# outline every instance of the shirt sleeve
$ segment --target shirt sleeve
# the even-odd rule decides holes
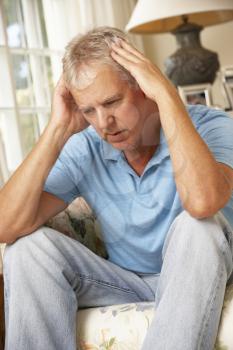
[[[79,196],[79,192],[77,188],[77,187],[71,177],[71,175],[63,162],[62,156],[60,156],[51,170],[46,180],[44,187],[44,191],[45,191],[52,194],[61,199],[68,204],[72,202],[75,198]]]
[[[46,180],[43,190],[54,195],[61,199],[68,204],[72,202],[76,198],[80,196],[79,185],[83,175],[83,169],[87,163],[86,161],[89,151],[87,145],[85,141],[85,137],[80,133],[72,136],[65,145],[62,150],[56,162],[52,168]]]
[[[211,109],[207,109],[205,106],[205,113],[201,113],[197,129],[200,135],[206,143],[217,161],[225,164],[233,168],[233,118],[223,111],[219,110]]]

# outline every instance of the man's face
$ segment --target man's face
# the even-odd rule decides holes
[[[123,150],[128,150],[138,148],[142,143],[142,132],[146,117],[145,108],[145,104],[146,98],[140,89],[133,88],[129,86],[128,82],[124,81],[119,74],[112,68],[106,65],[95,67],[91,66],[83,68],[82,72],[79,77],[78,85],[76,89],[71,90],[73,96],[78,106],[84,117],[95,129],[99,135],[114,147]]]

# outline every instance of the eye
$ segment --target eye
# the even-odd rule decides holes
[[[121,101],[121,99],[115,99],[117,100],[112,100],[107,102],[104,104],[106,107],[111,106],[115,104],[118,104],[116,103]]]
[[[94,108],[90,108],[86,110],[84,110],[81,112],[85,115],[90,115],[94,113]]]

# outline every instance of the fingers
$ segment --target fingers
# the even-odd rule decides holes
[[[76,104],[72,94],[70,90],[67,87],[64,81],[60,78],[57,84],[55,91],[55,96],[60,96],[66,104],[73,108]]]
[[[139,58],[139,59],[143,60],[147,59],[146,58],[143,54],[130,44],[126,41],[125,40],[121,40],[121,44],[124,49],[125,47],[125,49],[133,54]]]
[[[130,62],[137,63],[138,63],[140,59],[135,55],[129,51],[122,47],[117,44],[113,43],[112,45],[113,53],[115,53],[119,56],[123,58],[124,58]]]
[[[70,94],[72,95],[71,91],[67,83],[64,78],[64,75],[62,74],[59,79],[55,88],[55,90],[62,94],[62,95],[66,95]]]
[[[111,55],[116,62],[117,62],[126,69],[131,72],[132,66],[132,61],[128,60],[127,58],[123,57],[116,52],[112,50]]]
[[[55,94],[57,94],[62,95],[60,96],[66,95],[70,92],[69,91],[66,86],[63,76],[61,76],[57,83],[56,87],[55,88]]]
[[[62,87],[66,87],[64,79],[63,74],[62,74],[59,79],[56,86],[58,88]]]
[[[123,40],[118,40],[118,42],[116,43],[112,43],[112,49],[117,53],[121,56],[134,63],[139,63],[140,61],[144,61],[146,60],[145,56],[127,42]]]
[[[63,75],[61,75],[60,79],[59,79],[56,87],[55,92],[56,93],[62,98],[66,105],[74,111],[79,111],[79,108],[73,96],[72,92],[68,87],[64,79]]]
[[[72,109],[76,111],[80,109],[79,108],[71,92],[69,91],[68,90],[65,96],[63,95],[64,98],[66,102]]]

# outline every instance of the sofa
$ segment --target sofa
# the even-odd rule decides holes
[[[77,326],[77,348],[80,350],[140,350],[142,344],[155,312],[154,303],[150,302],[142,302],[129,304],[113,305],[106,307],[101,307],[84,309],[77,312],[79,322]],[[64,211],[48,221],[46,225],[59,231],[79,241],[100,256],[106,258],[107,254],[101,239],[101,234],[97,219],[83,199],[77,199]],[[215,350],[233,350],[233,283],[227,287],[226,291],[217,340],[216,339]],[[2,339],[2,344],[0,350],[4,349],[3,345],[4,331],[3,311],[1,310],[0,320],[1,326],[0,342]],[[4,245],[1,245],[1,251],[4,255]],[[3,286],[1,282],[1,288],[0,298],[2,292]]]

